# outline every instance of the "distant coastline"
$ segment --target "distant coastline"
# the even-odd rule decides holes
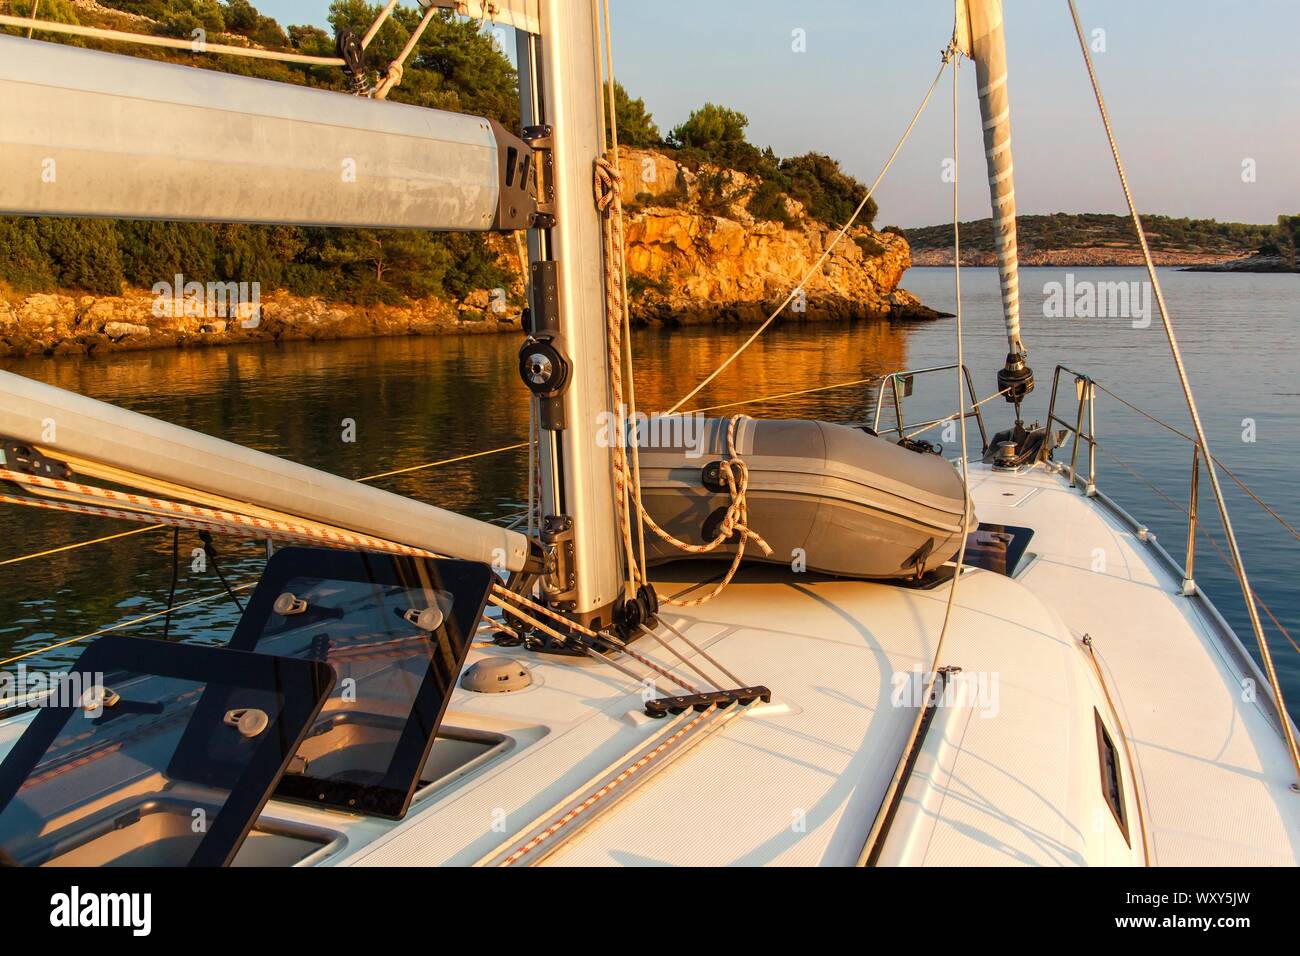
[[[1143,266],[1144,260],[1139,249],[1118,249],[1110,247],[1087,247],[1071,249],[1021,250],[1018,263],[1023,267],[1112,267]],[[1180,267],[1191,270],[1232,271],[1228,266],[1254,257],[1248,256],[1213,256],[1202,253],[1157,252],[1153,250],[1152,254],[1156,265]],[[913,266],[930,267],[948,267],[952,265],[952,249],[913,250]],[[997,265],[993,251],[974,250],[969,252],[963,249],[961,265],[972,267],[989,267]]]
[[[1258,271],[1292,271],[1294,247],[1290,240],[1292,217],[1280,217],[1278,225],[1223,222],[1144,214],[1143,225],[1155,264],[1201,271],[1243,272]],[[1058,213],[1051,215],[1030,215],[1017,217],[1017,246],[1021,266],[1075,267],[1138,266],[1145,262],[1128,216],[1089,213],[1077,214]],[[948,266],[952,264],[952,224],[945,224],[903,230],[912,248],[913,264],[920,266]],[[996,265],[991,219],[961,222],[962,264],[972,266]]]

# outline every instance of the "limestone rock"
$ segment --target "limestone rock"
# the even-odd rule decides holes
[[[787,200],[788,225],[755,217],[747,206],[760,180],[743,173],[706,166],[693,171],[658,151],[624,149],[619,161],[626,218],[625,240],[631,313],[637,323],[761,322],[793,293],[783,321],[933,318],[939,316],[898,285],[913,257],[905,237],[856,225],[845,235],[808,217],[800,202]],[[0,356],[181,346],[196,347],[247,342],[519,330],[526,256],[520,235],[488,237],[499,266],[510,275],[509,289],[472,291],[463,301],[430,299],[398,305],[337,303],[280,292],[262,293],[258,315],[206,315],[202,309],[162,302],[148,290],[126,288],[120,296],[77,296],[45,293],[0,299]],[[825,261],[802,289],[797,285],[825,252]]]

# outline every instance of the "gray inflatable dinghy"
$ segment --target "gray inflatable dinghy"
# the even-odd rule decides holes
[[[963,516],[964,497],[961,477],[952,464],[938,455],[909,450],[855,428],[810,420],[759,420],[743,418],[737,423],[736,451],[749,468],[748,527],[767,541],[774,553],[768,558],[750,541],[744,558],[790,565],[802,558],[805,569],[858,579],[916,578],[955,557],[964,534],[978,527],[972,506]],[[640,457],[643,503],[656,523],[683,542],[702,545],[715,538],[731,498],[718,476],[718,462],[727,456],[727,420],[685,417],[652,418],[642,426]],[[647,559],[653,564],[690,557],[728,557],[735,554],[735,538],[706,555],[684,553],[646,529]]]

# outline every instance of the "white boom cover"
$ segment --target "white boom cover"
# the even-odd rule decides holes
[[[485,230],[493,224],[500,190],[497,140],[487,119],[0,34],[0,213],[446,230]]]
[[[528,557],[528,540],[519,533],[394,494],[6,372],[0,371],[0,435],[39,447],[57,459],[60,451],[147,476],[450,556],[520,570]]]
[[[957,0],[955,37],[959,51],[975,61],[991,202],[993,232],[1001,286],[1002,301],[1010,353],[1024,355],[1020,332],[1016,212],[1011,144],[1010,110],[1007,86],[1007,64],[1001,0]]]

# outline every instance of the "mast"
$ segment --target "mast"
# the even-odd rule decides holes
[[[586,623],[610,624],[625,558],[616,520],[613,451],[602,439],[612,402],[606,336],[602,226],[593,198],[593,164],[600,152],[603,119],[598,37],[590,0],[501,0],[491,4],[429,0],[433,4],[517,28],[522,112],[529,134],[521,141],[491,120],[0,35],[0,91],[11,115],[0,131],[0,213],[179,219],[454,230],[529,230],[531,334],[520,357],[525,383],[534,391],[541,424],[542,538],[553,559],[541,583],[548,603]],[[545,195],[532,195],[535,180]]]
[[[536,398],[540,422],[542,538],[555,557],[554,571],[542,584],[548,603],[585,623],[609,625],[621,585],[622,549],[616,521],[613,449],[598,440],[612,401],[608,352],[601,222],[593,198],[593,163],[600,153],[603,118],[597,38],[590,0],[539,0],[540,34],[517,30],[517,42],[522,114],[540,178],[537,228],[528,230],[531,330],[520,354],[521,374]]]
[[[954,39],[959,51],[975,62],[992,212],[992,223],[1008,346],[1007,362],[998,375],[998,389],[1006,389],[1006,400],[1015,404],[1018,422],[1022,399],[1033,389],[1034,381],[1020,333],[1017,237],[1006,53],[1001,0],[956,0],[956,22]]]

